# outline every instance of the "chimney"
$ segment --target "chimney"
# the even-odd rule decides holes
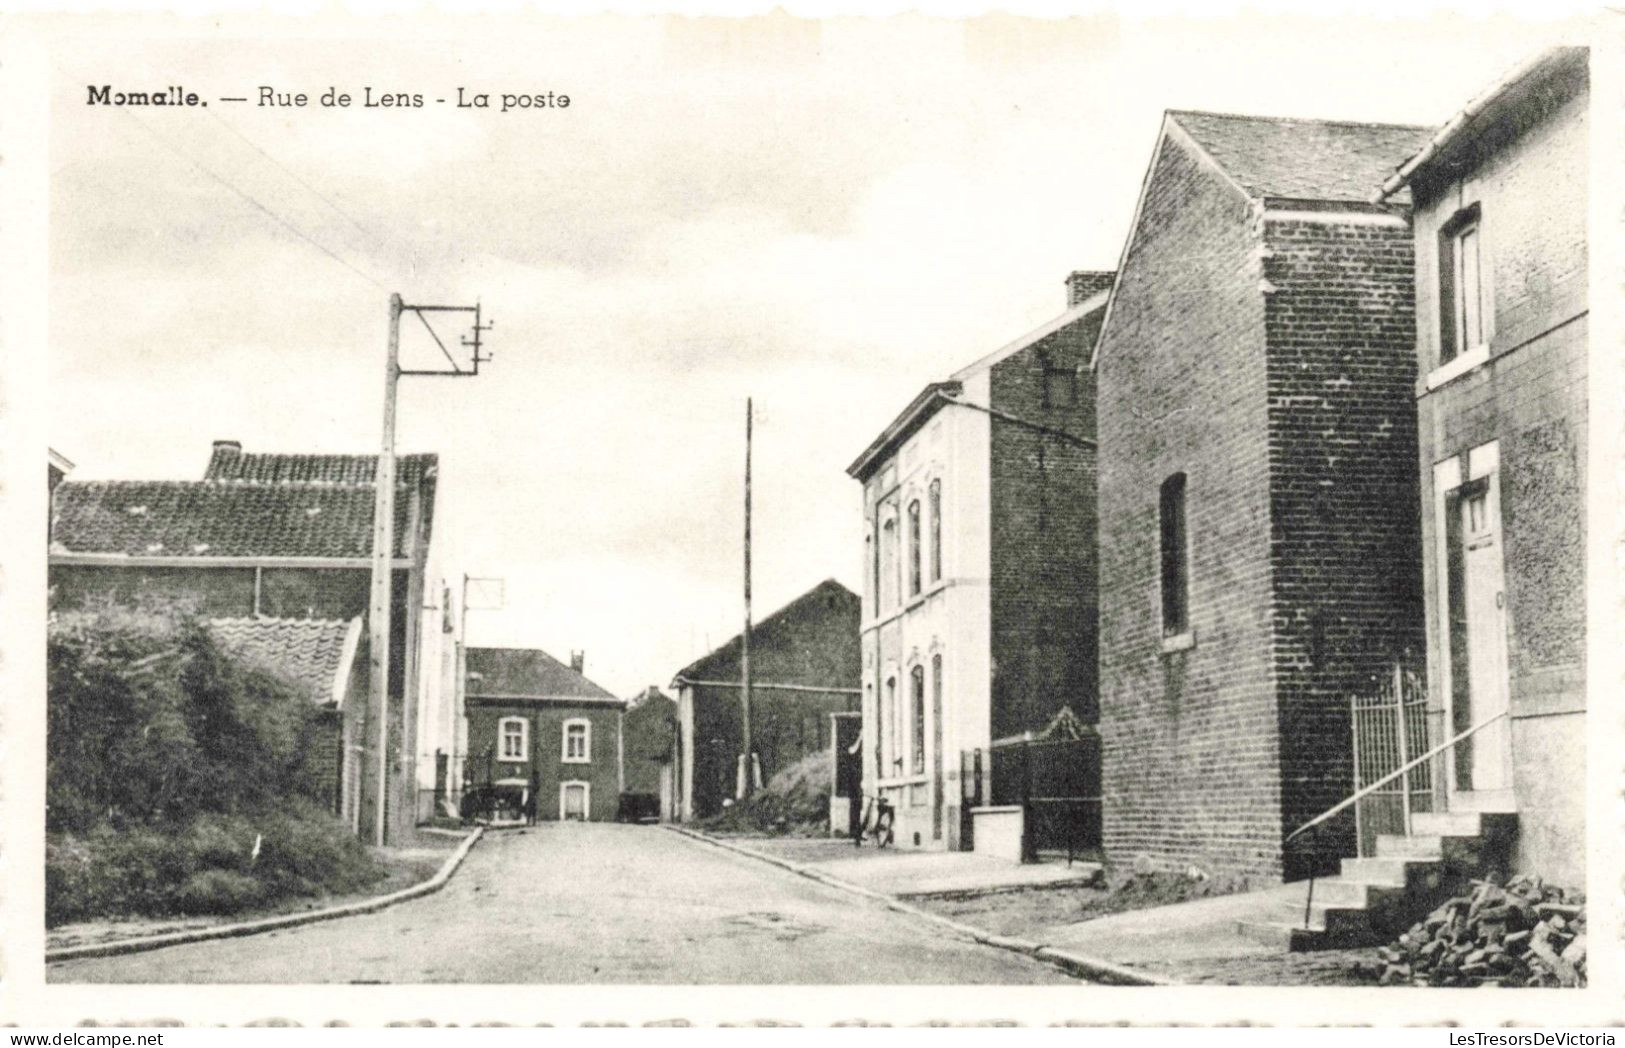
[[[205,479],[230,479],[237,476],[236,464],[242,453],[242,446],[239,441],[218,439],[213,442],[210,460],[205,471]]]
[[[1067,289],[1067,308],[1075,308],[1098,293],[1110,290],[1114,279],[1114,273],[1110,271],[1096,271],[1078,270],[1070,273],[1065,281]]]
[[[570,661],[571,669],[578,673],[584,673],[584,650],[572,650],[570,654]]]

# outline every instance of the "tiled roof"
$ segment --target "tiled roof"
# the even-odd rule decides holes
[[[1376,187],[1427,142],[1434,130],[1429,127],[1243,116],[1189,111],[1170,111],[1168,116],[1253,197],[1367,203]]]
[[[467,693],[470,697],[493,696],[544,698],[572,698],[623,703],[621,699],[540,649],[490,648],[468,648],[466,654],[468,680]]]
[[[313,701],[324,704],[342,700],[343,682],[348,680],[356,653],[361,619],[339,620],[252,618],[211,619],[207,624],[209,630],[223,647],[239,655],[260,663],[307,690]]]
[[[218,441],[214,447],[203,479],[286,483],[291,482],[323,482],[349,484],[371,484],[375,478],[378,456],[373,454],[305,454],[245,452],[235,442]],[[427,477],[434,477],[437,466],[437,454],[427,453],[396,456],[397,483],[416,487]]]
[[[109,553],[135,556],[214,557],[367,557],[371,554],[374,491],[372,485],[190,481],[64,481],[53,495],[51,549],[52,553]],[[407,525],[411,500],[396,498],[395,556],[406,556],[410,541]]]

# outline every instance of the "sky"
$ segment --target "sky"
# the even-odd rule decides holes
[[[755,607],[758,620],[827,577],[861,585],[861,498],[845,467],[921,388],[1059,314],[1069,270],[1115,268],[1164,108],[1437,125],[1509,68],[1569,27],[1496,18],[1432,16],[1416,20],[1178,19],[559,19],[261,24],[255,35],[204,24],[103,23],[54,47],[50,146],[49,439],[83,478],[200,478],[214,439],[238,439],[247,451],[373,452],[379,443],[389,293],[420,303],[483,303],[491,361],[476,379],[406,379],[401,386],[398,448],[441,455],[440,519],[460,573],[505,579],[505,607],[469,615],[468,642],[586,652],[588,676],[621,696],[657,684],[740,629],[744,400],[754,398]],[[176,83],[212,102],[206,109],[135,109],[85,105],[86,83],[138,91]],[[501,93],[569,94],[571,106],[499,112]],[[363,89],[422,94],[423,108],[361,108]],[[407,366],[430,361],[427,335],[407,323],[402,340]],[[256,105],[260,86],[308,96],[304,108]],[[492,109],[456,108],[457,88],[491,95]],[[319,106],[329,88],[354,96],[349,109]]]

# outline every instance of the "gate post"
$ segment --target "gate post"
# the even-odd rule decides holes
[[[1396,661],[1393,668],[1393,687],[1398,731],[1400,768],[1405,767],[1409,763],[1408,730],[1401,664]],[[1409,784],[1412,772],[1407,770],[1400,775],[1404,832],[1408,837],[1411,832],[1411,806],[1412,802]]]

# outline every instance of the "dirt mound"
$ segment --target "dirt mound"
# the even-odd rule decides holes
[[[700,823],[703,827],[728,832],[803,834],[821,834],[827,831],[831,783],[830,758],[828,752],[817,752],[808,755],[778,772],[747,801],[731,805],[721,814]]]

